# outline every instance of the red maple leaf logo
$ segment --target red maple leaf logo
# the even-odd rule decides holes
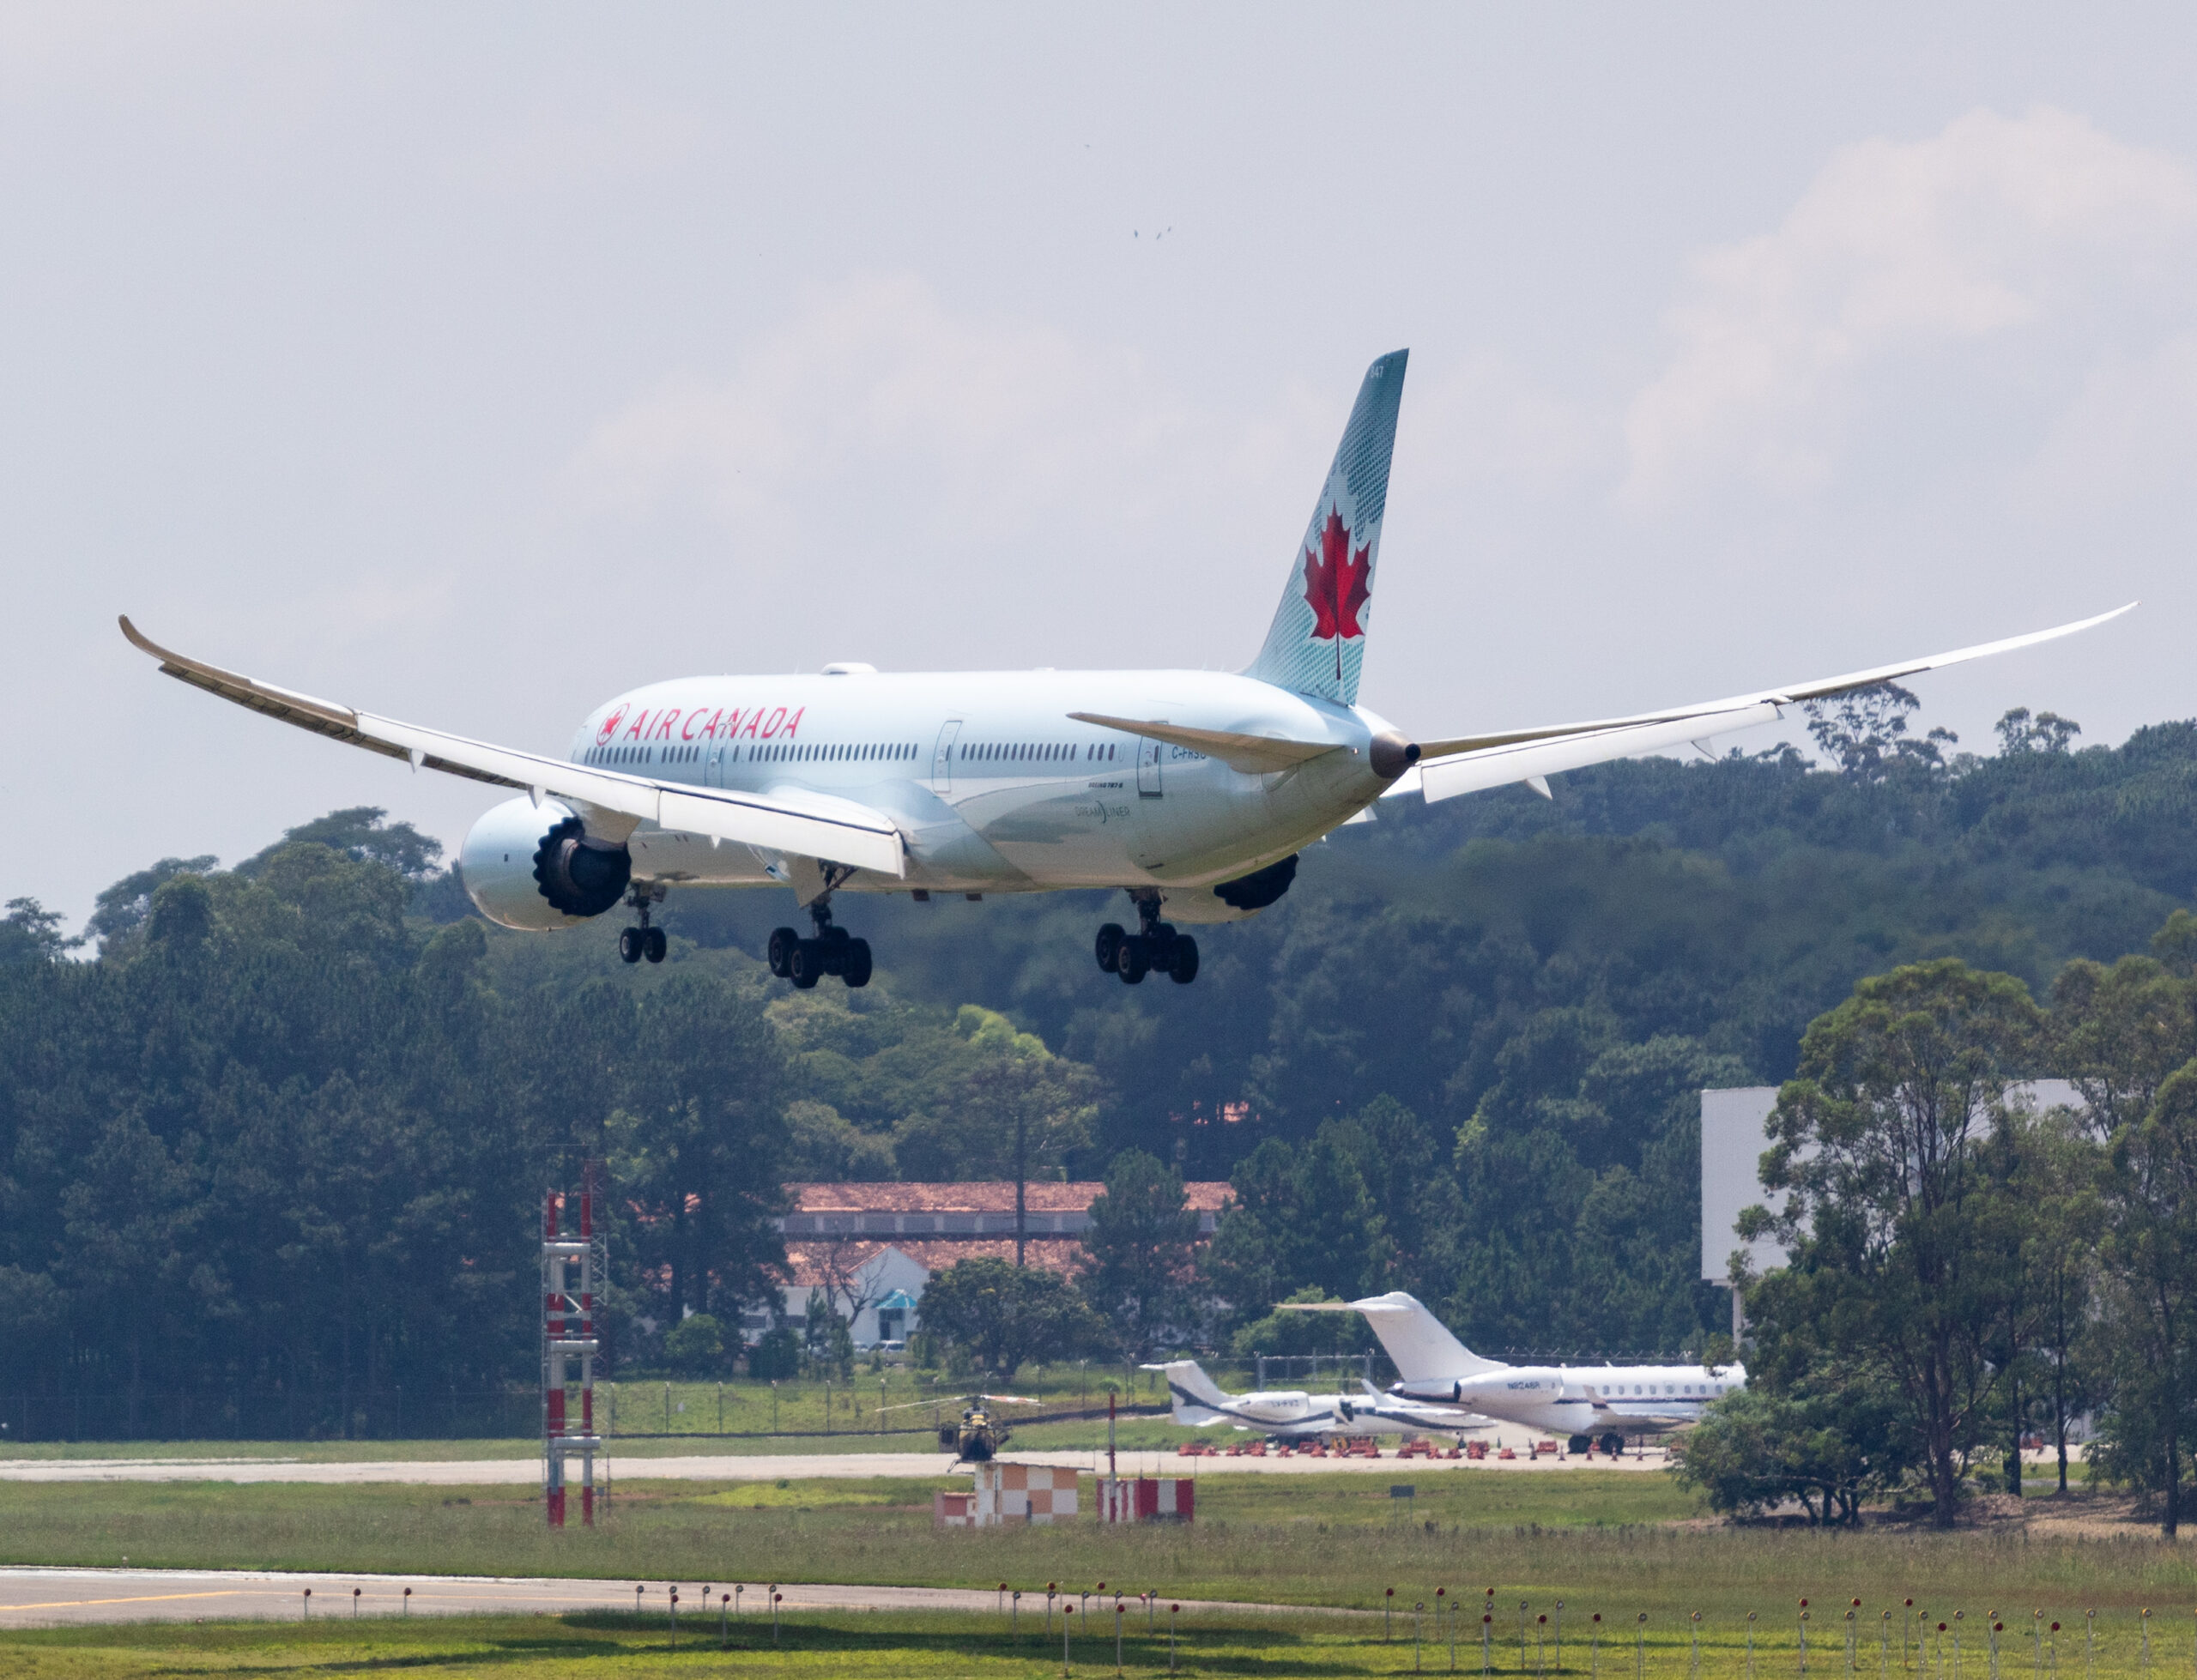
[[[1340,518],[1339,511],[1331,510],[1320,535],[1317,549],[1305,550],[1306,598],[1316,615],[1313,639],[1354,639],[1364,636],[1358,615],[1370,598],[1370,544],[1351,553],[1349,529]]]
[[[608,715],[599,728],[597,739],[598,744],[607,743],[625,717],[626,707],[621,704]]]

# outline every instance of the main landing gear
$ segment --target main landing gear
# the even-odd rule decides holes
[[[820,898],[808,906],[815,930],[814,938],[802,940],[792,928],[780,927],[769,938],[767,960],[772,974],[790,981],[797,989],[811,989],[824,975],[838,975],[850,988],[866,986],[872,975],[872,956],[868,940],[852,938],[833,923],[827,899]]]
[[[1157,893],[1137,897],[1141,931],[1130,935],[1120,925],[1109,922],[1098,930],[1095,953],[1101,971],[1117,974],[1125,984],[1140,984],[1149,971],[1165,972],[1178,984],[1188,984],[1195,978],[1199,966],[1199,952],[1195,940],[1159,919],[1159,902]]]
[[[651,925],[650,919],[652,905],[661,896],[661,887],[651,892],[638,885],[631,888],[626,903],[639,912],[639,924],[620,931],[618,951],[623,962],[633,965],[645,958],[651,964],[661,964],[668,952],[668,940],[663,929]]]

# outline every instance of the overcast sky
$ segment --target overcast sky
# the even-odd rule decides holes
[[[1412,348],[1362,698],[1420,735],[1607,715],[1827,674],[2048,625],[2143,597],[2139,613],[2075,642],[1916,681],[1926,713],[1981,749],[2010,704],[2072,715],[2092,743],[2197,710],[2188,643],[2197,470],[2197,13],[2184,6],[1384,7],[127,6],[0,10],[0,565],[6,571],[0,897],[32,894],[80,919],[101,885],[166,854],[239,857],[334,806],[377,803],[455,843],[492,795],[288,730],[164,680],[115,632],[118,611],[169,644],[312,694],[512,744],[560,751],[589,705],[643,680],[723,670],[1246,664],[1257,648],[1365,364]]]

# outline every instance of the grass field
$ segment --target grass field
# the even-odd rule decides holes
[[[1229,1599],[1353,1610],[1358,1616],[1185,1614],[1178,1672],[1241,1676],[1411,1672],[1410,1614],[1380,1640],[1378,1606],[1461,1602],[1459,1671],[1479,1671],[1480,1613],[1493,1587],[1492,1671],[1541,1680],[1559,1671],[1548,1616],[1562,1620],[1562,1673],[1588,1680],[1800,1680],[1799,1600],[1811,1599],[1808,1672],[1827,1680],[1848,1674],[1845,1610],[1856,1597],[1855,1671],[1922,1680],[2197,1680],[2197,1553],[2110,1520],[2099,1501],[2037,1499],[1990,1526],[1945,1535],[1885,1525],[1849,1534],[1706,1523],[1668,1478],[1579,1470],[1546,1475],[1417,1467],[1418,1499],[1391,1501],[1389,1473],[1296,1478],[1215,1473],[1201,1478],[1196,1526],[1105,1531],[1093,1525],[939,1535],[929,1526],[933,1478],[752,1484],[631,1483],[597,1531],[545,1532],[536,1502],[518,1490],[177,1484],[0,1484],[0,1556],[9,1562],[596,1576],[668,1581],[814,1580],[969,1586],[1124,1584],[1175,1599]],[[412,1675],[613,1676],[719,1671],[715,1630],[690,1627],[674,1653],[658,1610],[639,1620],[620,1614],[0,1631],[0,1674],[55,1680],[96,1677],[402,1671]],[[1019,1647],[996,1617],[803,1612],[773,1653],[752,1621],[737,1666],[760,1674],[1032,1676],[1061,1671],[1057,1637],[1040,1639],[1026,1598]],[[1901,1666],[1909,1598],[1948,1635]],[[1130,1672],[1165,1672],[1165,1639],[1138,1636],[1133,1617],[1123,1662]],[[1427,1618],[1424,1671],[1448,1672],[1450,1623]],[[1111,1667],[1111,1639],[1078,1635],[1077,1670]],[[1983,1627],[1991,1611],[2008,1624],[1994,1669]],[[2096,1515],[2091,1532],[2045,1523],[2046,1513]],[[2138,1611],[2153,1609],[2146,1664]]]
[[[1195,1526],[1104,1530],[1088,1521],[1043,1528],[940,1534],[930,1528],[929,1494],[947,1478],[747,1484],[629,1483],[598,1529],[547,1532],[536,1502],[522,1490],[178,1484],[0,1484],[0,1557],[8,1562],[626,1577],[633,1580],[797,1580],[974,1586],[1112,1580],[1181,1597],[1369,1608],[1391,1586],[1406,1597],[1431,1596],[1437,1587],[1632,1614],[1773,1617],[1799,1599],[1879,1605],[1908,1597],[1974,1613],[2012,1603],[2071,1614],[2078,1609],[2173,1605],[2186,1634],[2197,1586],[2189,1549],[2161,1544],[2145,1529],[2049,1534],[2016,1523],[1948,1535],[1884,1526],[1849,1535],[1697,1522],[1694,1502],[1664,1477],[1585,1471],[1528,1475],[1455,1468],[1416,1477],[1417,1500],[1391,1501],[1387,1473],[1298,1478],[1217,1474],[1201,1478]]]
[[[1027,1606],[1015,1630],[999,1615],[813,1613],[786,1617],[774,1647],[767,1623],[752,1617],[722,1645],[716,1623],[690,1617],[675,1642],[661,1619],[600,1612],[573,1616],[74,1629],[0,1633],[0,1665],[22,1680],[122,1680],[125,1677],[400,1672],[409,1676],[681,1676],[737,1671],[763,1676],[913,1676],[1034,1677],[1063,1672],[1060,1617],[1050,1634]],[[1194,1613],[1178,1620],[1171,1657],[1175,1672],[1217,1676],[1375,1675],[1487,1671],[1516,1680],[1564,1675],[1603,1680],[1801,1680],[1802,1676],[1900,1676],[1904,1680],[1952,1680],[1957,1671],[1948,1635],[1919,1648],[1905,1643],[1905,1615],[1883,1623],[1866,1608],[1849,1665],[1842,1608],[1825,1610],[1803,1665],[1795,1612],[1757,1624],[1751,1653],[1744,1623],[1704,1617],[1698,1641],[1686,1617],[1606,1617],[1600,1634],[1574,1609],[1560,1652],[1540,1629],[1521,1649],[1513,1612],[1500,1617],[1483,1657],[1478,1605],[1468,1602],[1463,1615],[1327,1616]],[[2079,1617],[2033,1640],[2010,1619],[1994,1665],[1979,1624],[1970,1622],[1961,1655],[1976,1677],[2066,1674],[2090,1680],[2170,1680],[2192,1670],[2189,1617],[2153,1629],[2148,1661],[2133,1617],[2104,1613],[2087,1643]],[[1129,1674],[1169,1672],[1168,1612],[1161,1607],[1153,1633],[1135,1608],[1122,1619],[1121,1665]],[[1116,1663],[1115,1619],[1107,1605],[1069,1635],[1069,1672],[1106,1673]]]

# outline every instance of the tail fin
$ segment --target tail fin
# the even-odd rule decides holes
[[[1351,1307],[1365,1315],[1402,1378],[1407,1382],[1457,1381],[1502,1368],[1499,1363],[1473,1354],[1421,1302],[1407,1293],[1398,1291],[1350,1302]]]
[[[1407,351],[1397,350],[1374,361],[1364,381],[1266,640],[1247,675],[1308,695],[1354,705],[1356,700]]]
[[[1173,1404],[1174,1422],[1182,1424],[1201,1425],[1218,1421],[1231,1401],[1195,1361],[1171,1361],[1158,1368],[1165,1374]]]

